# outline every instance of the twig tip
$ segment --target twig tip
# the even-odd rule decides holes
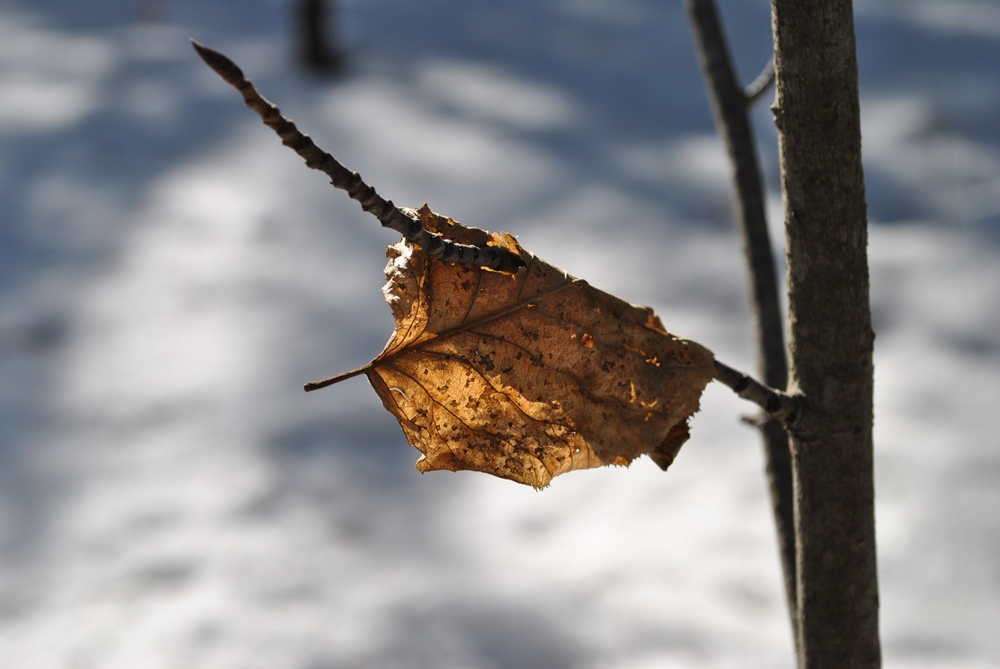
[[[245,79],[244,73],[234,62],[223,54],[208,47],[191,38],[192,46],[205,63],[218,74],[228,83],[233,86],[239,86]]]

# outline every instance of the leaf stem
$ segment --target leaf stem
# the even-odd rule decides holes
[[[374,367],[373,363],[368,364],[353,370],[336,375],[320,381],[311,382],[304,385],[304,391],[310,392],[324,388],[365,373]]]

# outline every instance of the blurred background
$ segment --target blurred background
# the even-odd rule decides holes
[[[301,384],[368,363],[392,333],[392,318],[380,294],[385,246],[396,239],[287,149],[191,51],[189,36],[232,56],[262,90],[320,144],[398,204],[430,207],[472,226],[511,232],[532,252],[622,298],[655,307],[669,330],[704,344],[732,366],[754,369],[743,261],[729,203],[728,165],[713,126],[680,0],[339,0],[323,20],[328,42],[310,52],[294,0],[1,0],[0,5],[0,666],[22,669],[660,668],[793,667],[792,649],[758,435],[738,420],[753,409],[716,383],[708,388],[688,442],[668,474],[651,463],[568,474],[542,492],[474,473],[416,473],[416,455],[362,377],[307,396]],[[886,667],[963,669],[1000,666],[1000,224],[1000,4],[994,0],[856,0],[876,348],[876,469],[884,655]],[[726,0],[720,4],[742,79],[752,80],[770,58],[770,20],[767,0]],[[754,110],[777,248],[781,243],[777,158],[768,97]]]

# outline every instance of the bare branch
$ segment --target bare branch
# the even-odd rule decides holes
[[[717,380],[729,387],[741,397],[755,403],[764,410],[769,417],[780,421],[787,426],[794,423],[798,415],[800,397],[791,395],[764,385],[744,373],[734,369],[716,360]]]
[[[422,248],[432,257],[450,263],[475,266],[514,273],[523,263],[519,258],[505,249],[493,246],[481,247],[456,243],[423,229],[419,221],[409,216],[391,202],[383,198],[356,173],[343,166],[330,154],[317,147],[310,137],[298,130],[295,124],[281,115],[279,108],[263,97],[235,63],[224,55],[191,40],[195,50],[208,66],[242,94],[245,105],[257,113],[266,125],[278,134],[283,144],[291,148],[306,161],[306,166],[326,173],[334,186],[347,192],[350,197],[359,202],[364,210],[376,216],[383,226],[398,232],[408,241]]]
[[[775,73],[774,60],[772,58],[757,77],[745,88],[744,94],[748,108],[753,105],[773,86],[775,79]]]

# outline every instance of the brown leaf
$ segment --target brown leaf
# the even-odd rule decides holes
[[[698,409],[700,394],[715,374],[712,353],[696,343],[669,335],[651,309],[629,304],[563,272],[523,250],[512,236],[469,228],[430,211],[426,206],[416,212],[427,229],[460,243],[503,246],[521,257],[525,264],[515,275],[440,262],[404,241],[389,248],[384,293],[396,320],[396,331],[381,354],[363,370],[386,408],[398,419],[409,442],[424,454],[417,463],[418,470],[477,470],[540,488],[563,472],[611,464],[624,465],[647,453],[665,470],[688,437],[687,419]]]

